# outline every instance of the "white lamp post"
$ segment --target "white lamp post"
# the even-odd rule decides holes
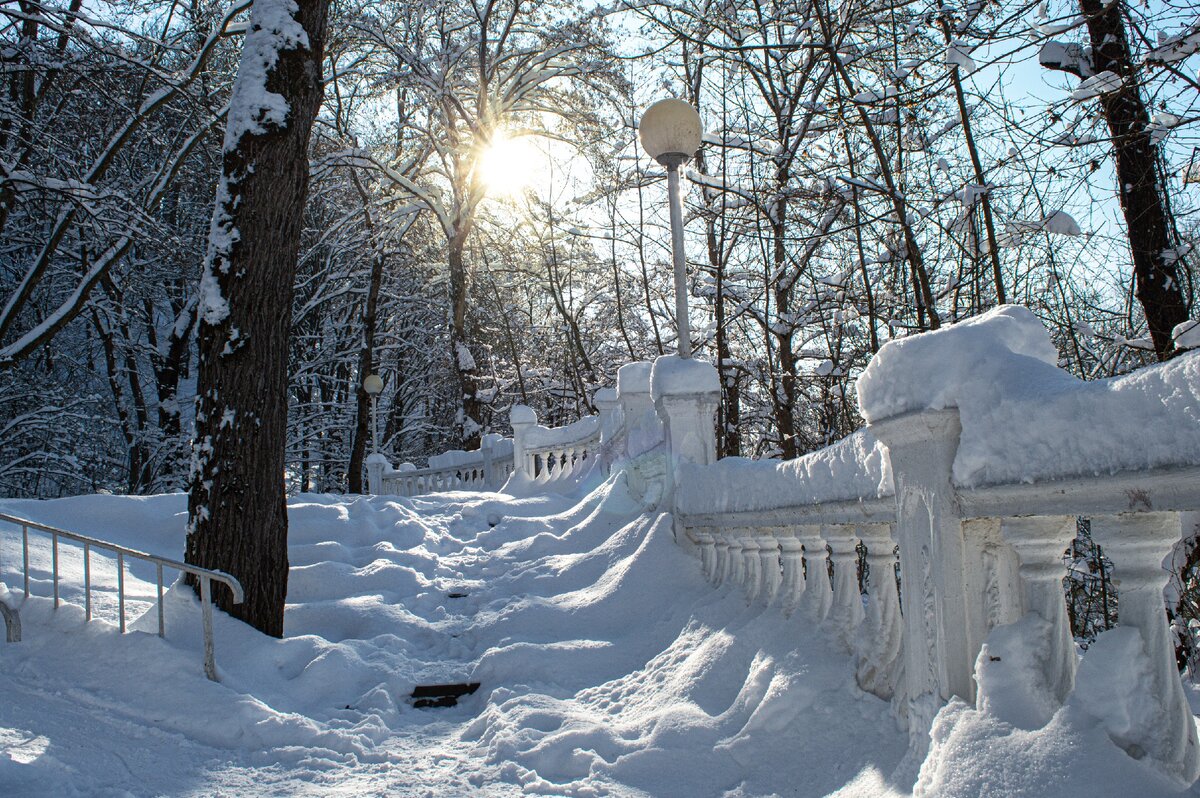
[[[690,358],[691,352],[687,302],[686,269],[683,236],[683,222],[679,170],[700,148],[702,133],[701,120],[696,109],[688,103],[677,99],[663,99],[651,105],[642,116],[639,126],[640,141],[647,153],[667,169],[669,194],[679,357]]]
[[[379,448],[377,410],[377,404],[378,396],[381,392],[384,384],[382,378],[376,374],[370,374],[364,379],[363,386],[364,391],[371,397],[372,431],[372,454],[379,454]]]

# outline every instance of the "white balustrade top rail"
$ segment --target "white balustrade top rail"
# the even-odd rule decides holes
[[[430,457],[428,467],[418,468],[410,463],[404,463],[397,470],[386,466],[386,458],[380,465],[380,490],[372,489],[372,493],[409,496],[438,491],[466,489],[471,490],[498,490],[513,472],[513,440],[495,434],[484,436],[480,449],[472,452],[454,450]],[[368,467],[368,482],[372,477],[370,461]]]
[[[183,562],[139,551],[96,538],[39,523],[28,519],[0,513],[0,521],[21,529],[23,593],[27,599],[30,595],[30,579],[29,532],[33,531],[49,535],[51,542],[51,572],[54,606],[56,610],[60,604],[59,541],[64,540],[79,544],[83,547],[85,621],[92,620],[91,554],[94,549],[116,555],[118,587],[118,621],[120,634],[126,632],[125,590],[125,559],[140,560],[154,565],[156,569],[158,636],[165,637],[165,624],[163,598],[164,580],[164,567],[196,577],[200,582],[205,674],[210,680],[217,681],[214,650],[212,620],[211,582],[216,581],[226,585],[231,591],[233,604],[240,604],[244,599],[243,588],[236,578],[222,571],[206,569]]]

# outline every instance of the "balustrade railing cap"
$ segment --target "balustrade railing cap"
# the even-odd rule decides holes
[[[607,387],[598,389],[595,393],[593,398],[593,402],[598,408],[615,406],[618,401],[617,389]]]
[[[651,394],[655,401],[664,396],[716,394],[720,394],[720,384],[718,372],[712,364],[705,361],[671,355],[665,355],[655,359],[651,379]]]
[[[380,463],[387,465],[388,460],[385,454],[376,452],[371,454],[366,457],[365,462],[369,464]]]
[[[877,420],[868,424],[867,430],[888,447],[904,445],[921,441],[944,440],[957,446],[957,441],[962,429],[957,406],[939,409],[923,410],[905,413]]]
[[[513,405],[510,410],[510,424],[537,424],[537,413],[530,407],[523,405]]]
[[[639,361],[626,364],[617,370],[617,389],[618,395],[635,394],[645,394],[650,393],[650,383],[653,364],[645,361]]]

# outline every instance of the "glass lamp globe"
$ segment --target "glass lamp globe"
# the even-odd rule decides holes
[[[383,386],[383,380],[378,374],[370,374],[364,379],[363,386],[364,391],[369,395],[376,395],[382,392]]]
[[[700,117],[696,109],[687,102],[676,99],[663,99],[651,105],[642,116],[639,126],[639,136],[644,149],[651,157],[660,162],[665,157],[677,163],[691,158],[701,145],[702,129]]]

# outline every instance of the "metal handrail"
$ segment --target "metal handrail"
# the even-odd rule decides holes
[[[52,571],[54,606],[56,610],[60,603],[59,587],[58,544],[60,537],[83,545],[84,561],[85,621],[90,622],[92,616],[90,566],[90,555],[93,548],[116,553],[117,563],[119,629],[122,634],[126,632],[124,581],[124,564],[127,557],[151,563],[156,566],[157,588],[158,637],[165,637],[165,625],[163,601],[163,568],[167,567],[196,577],[200,580],[205,674],[211,681],[217,681],[213,639],[211,589],[211,580],[221,582],[231,590],[234,605],[244,601],[244,591],[239,581],[230,574],[143,552],[116,544],[0,512],[0,520],[22,527],[22,541],[23,590],[26,598],[30,596],[29,531],[33,530],[50,534],[52,544]]]

